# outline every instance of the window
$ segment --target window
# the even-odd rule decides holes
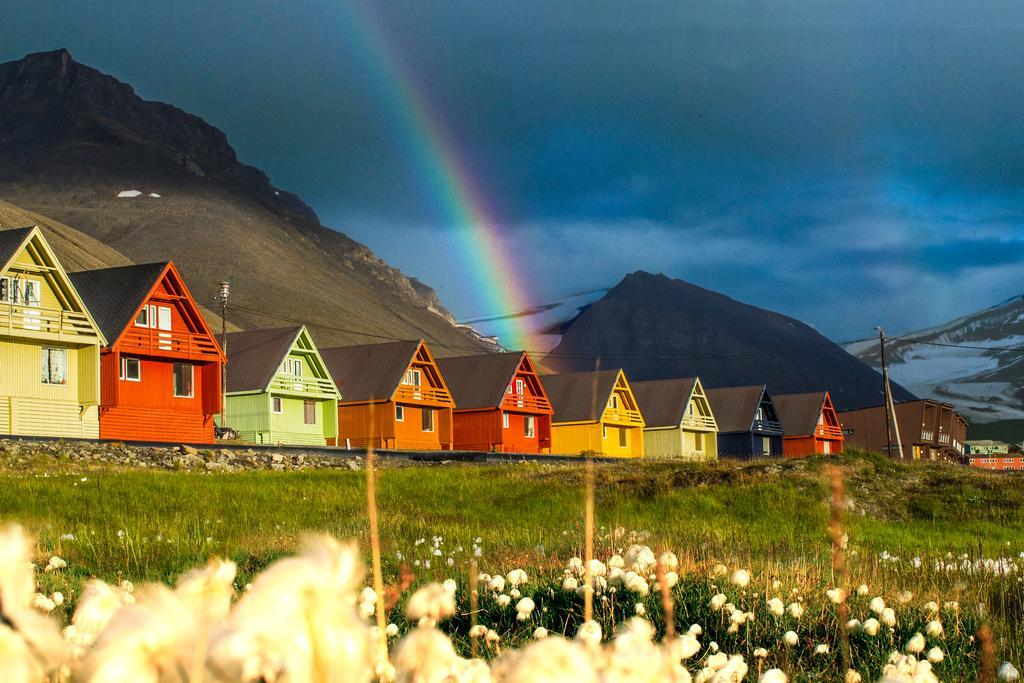
[[[535,438],[535,417],[531,415],[525,416],[524,425],[524,436],[527,438]]]
[[[395,405],[395,418],[397,422],[404,422],[404,406],[400,405]]]
[[[762,437],[762,453],[765,455],[771,455],[771,441],[769,437]]]
[[[422,432],[434,432],[434,410],[429,408],[425,408],[421,411],[422,417]]]
[[[281,414],[283,411],[283,398],[281,397],[275,396],[271,398],[272,404],[272,412],[275,414]]]
[[[508,429],[510,424],[510,420],[509,415],[510,414],[502,412],[502,419],[503,427],[504,429]]]
[[[607,406],[614,410],[618,410],[619,403],[617,394],[613,394],[610,398]]]
[[[301,359],[290,358],[286,358],[282,364],[281,370],[284,374],[291,375],[297,378],[302,377],[302,363]]]
[[[41,285],[40,281],[15,277],[0,277],[0,302],[26,305],[31,306],[39,306],[41,301]]]
[[[411,385],[417,387],[421,386],[421,371],[418,369],[410,369],[406,371],[403,381],[404,384]]]
[[[175,363],[173,367],[174,389],[174,397],[192,398],[194,394],[193,387],[193,365],[182,363]]]
[[[121,362],[121,372],[120,376],[121,380],[138,382],[141,381],[141,361],[137,358],[122,357]]]
[[[603,439],[607,439],[608,435],[607,434],[607,427],[606,425],[602,425],[602,437]]]
[[[0,302],[8,303],[12,302],[13,294],[13,283],[12,278],[5,276],[0,278]]]
[[[34,306],[39,306],[41,302],[41,285],[39,281],[31,280],[24,280],[24,296],[23,298],[25,305]]]
[[[314,401],[304,401],[304,424],[309,425],[316,425],[316,413],[317,403]]]
[[[515,393],[518,395],[524,395],[524,381],[521,379],[516,379],[516,388]]]
[[[149,327],[149,306],[143,306],[139,312],[135,320],[135,326],[142,327]]]
[[[619,447],[624,448],[628,447],[628,429],[620,427],[619,430]]]
[[[694,450],[701,453],[704,449],[703,442],[704,444],[704,437],[703,433],[699,432],[694,432]]]
[[[44,384],[59,385],[63,385],[67,383],[67,349],[42,347],[41,352],[41,382]]]

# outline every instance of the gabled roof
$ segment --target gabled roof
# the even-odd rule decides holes
[[[303,330],[302,325],[283,328],[234,332],[227,335],[228,364],[227,369],[228,392],[259,391],[266,389],[284,359]]]
[[[494,408],[500,406],[503,400],[508,386],[525,357],[524,352],[507,352],[437,359],[437,363],[456,405],[460,409]]]
[[[553,422],[594,422],[599,420],[603,414],[621,371],[617,369],[609,369],[596,372],[584,372],[544,375],[540,377],[544,389],[554,410]]]
[[[776,395],[772,397],[779,419],[782,424],[785,436],[800,436],[813,434],[817,426],[818,421],[824,407],[827,392],[809,392],[797,394]]]
[[[26,228],[0,229],[0,271],[4,270],[10,262],[19,251],[34,229],[33,227],[24,227]]]
[[[672,427],[679,427],[697,382],[697,378],[678,378],[672,379],[637,382],[631,383],[631,388],[645,422],[647,428]]]
[[[750,386],[712,389],[707,391],[707,396],[721,433],[744,432],[750,431],[758,407],[765,392],[765,385],[754,385]]]
[[[113,345],[127,326],[132,323],[137,312],[168,267],[168,262],[133,265],[69,273],[70,279],[85,302],[109,344]]]
[[[389,400],[395,392],[406,370],[412,362],[422,341],[414,340],[320,349],[320,353],[345,401]]]

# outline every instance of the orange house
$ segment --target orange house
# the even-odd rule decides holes
[[[783,428],[783,457],[799,457],[816,454],[842,453],[844,446],[844,437],[842,428],[828,391],[785,395],[774,395],[773,400]]]
[[[528,354],[524,352],[509,352],[440,359],[438,364],[455,401],[454,420],[454,447],[459,450],[513,453],[550,453],[552,408]]]
[[[173,263],[163,262],[70,273],[70,278],[108,341],[100,357],[100,437],[106,439],[190,443],[211,443],[215,440],[213,416],[221,410],[221,379],[225,356]]]
[[[320,349],[321,355],[342,397],[338,404],[338,446],[365,448],[369,446],[385,450],[415,450],[420,451],[451,450],[453,446],[452,421],[454,402],[437,365],[423,340]]]

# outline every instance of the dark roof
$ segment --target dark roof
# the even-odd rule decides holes
[[[540,379],[554,411],[553,422],[575,422],[596,421],[600,419],[620,373],[620,369],[608,369],[596,373],[592,371],[551,375],[542,375]],[[595,374],[596,376],[596,401],[595,398]],[[594,413],[596,403],[597,414]]]
[[[523,352],[507,352],[437,359],[437,363],[456,405],[460,409],[494,408],[500,405],[510,382],[523,359]]]
[[[809,392],[797,394],[773,395],[772,400],[786,436],[799,436],[813,434],[817,425],[824,404],[826,392]]]
[[[754,385],[748,386],[713,389],[707,390],[707,396],[721,433],[744,432],[750,431],[761,398],[765,391],[765,385]]]
[[[320,353],[344,401],[389,400],[398,386],[404,373],[412,361],[420,341],[415,340],[320,349]]]
[[[132,321],[135,314],[168,264],[164,262],[83,271],[69,274],[70,279],[105,337],[109,345],[113,345],[123,331]]]
[[[0,267],[4,266],[14,255],[33,229],[33,227],[25,227],[27,228],[4,229],[0,229]]]
[[[275,373],[301,331],[301,325],[292,327],[234,332],[227,335],[227,348],[228,358],[227,373],[227,392],[258,391],[266,389]]]
[[[685,412],[687,404],[696,384],[696,378],[679,378],[631,383],[631,388],[647,427],[679,427]]]

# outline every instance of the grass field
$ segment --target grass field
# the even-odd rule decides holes
[[[87,577],[171,582],[179,573],[219,555],[239,563],[239,587],[276,558],[294,550],[303,531],[322,530],[368,547],[364,473],[345,470],[211,474],[71,468],[46,459],[28,467],[0,472],[0,519],[23,523],[38,539],[40,559],[55,553],[69,562],[67,571],[42,577],[44,591],[60,590],[70,598],[63,609],[72,610],[78,584]],[[968,575],[934,570],[935,562],[1010,558],[1024,566],[1024,476],[980,473],[946,465],[895,463],[872,454],[856,453],[828,459],[842,468],[847,505],[842,525],[849,536],[850,586],[864,582],[880,595],[912,590],[915,600],[955,601],[984,609],[964,623],[991,621],[1000,657],[1019,663],[1024,659],[1024,602],[1019,573],[1003,577],[974,570]],[[703,465],[652,463],[600,464],[596,469],[597,557],[608,557],[630,539],[678,554],[684,565],[695,569],[717,563],[751,569],[756,576],[777,576],[818,594],[832,585],[825,458],[798,461]],[[568,559],[582,554],[583,467],[577,465],[523,464],[490,466],[458,465],[385,469],[379,472],[378,491],[386,579],[394,581],[403,563],[421,580],[463,575],[476,547],[481,571],[499,574],[517,566],[557,583]],[[682,619],[708,616],[684,601]],[[689,585],[695,596],[710,589],[707,580]],[[965,653],[961,671],[973,671],[978,663]]]

